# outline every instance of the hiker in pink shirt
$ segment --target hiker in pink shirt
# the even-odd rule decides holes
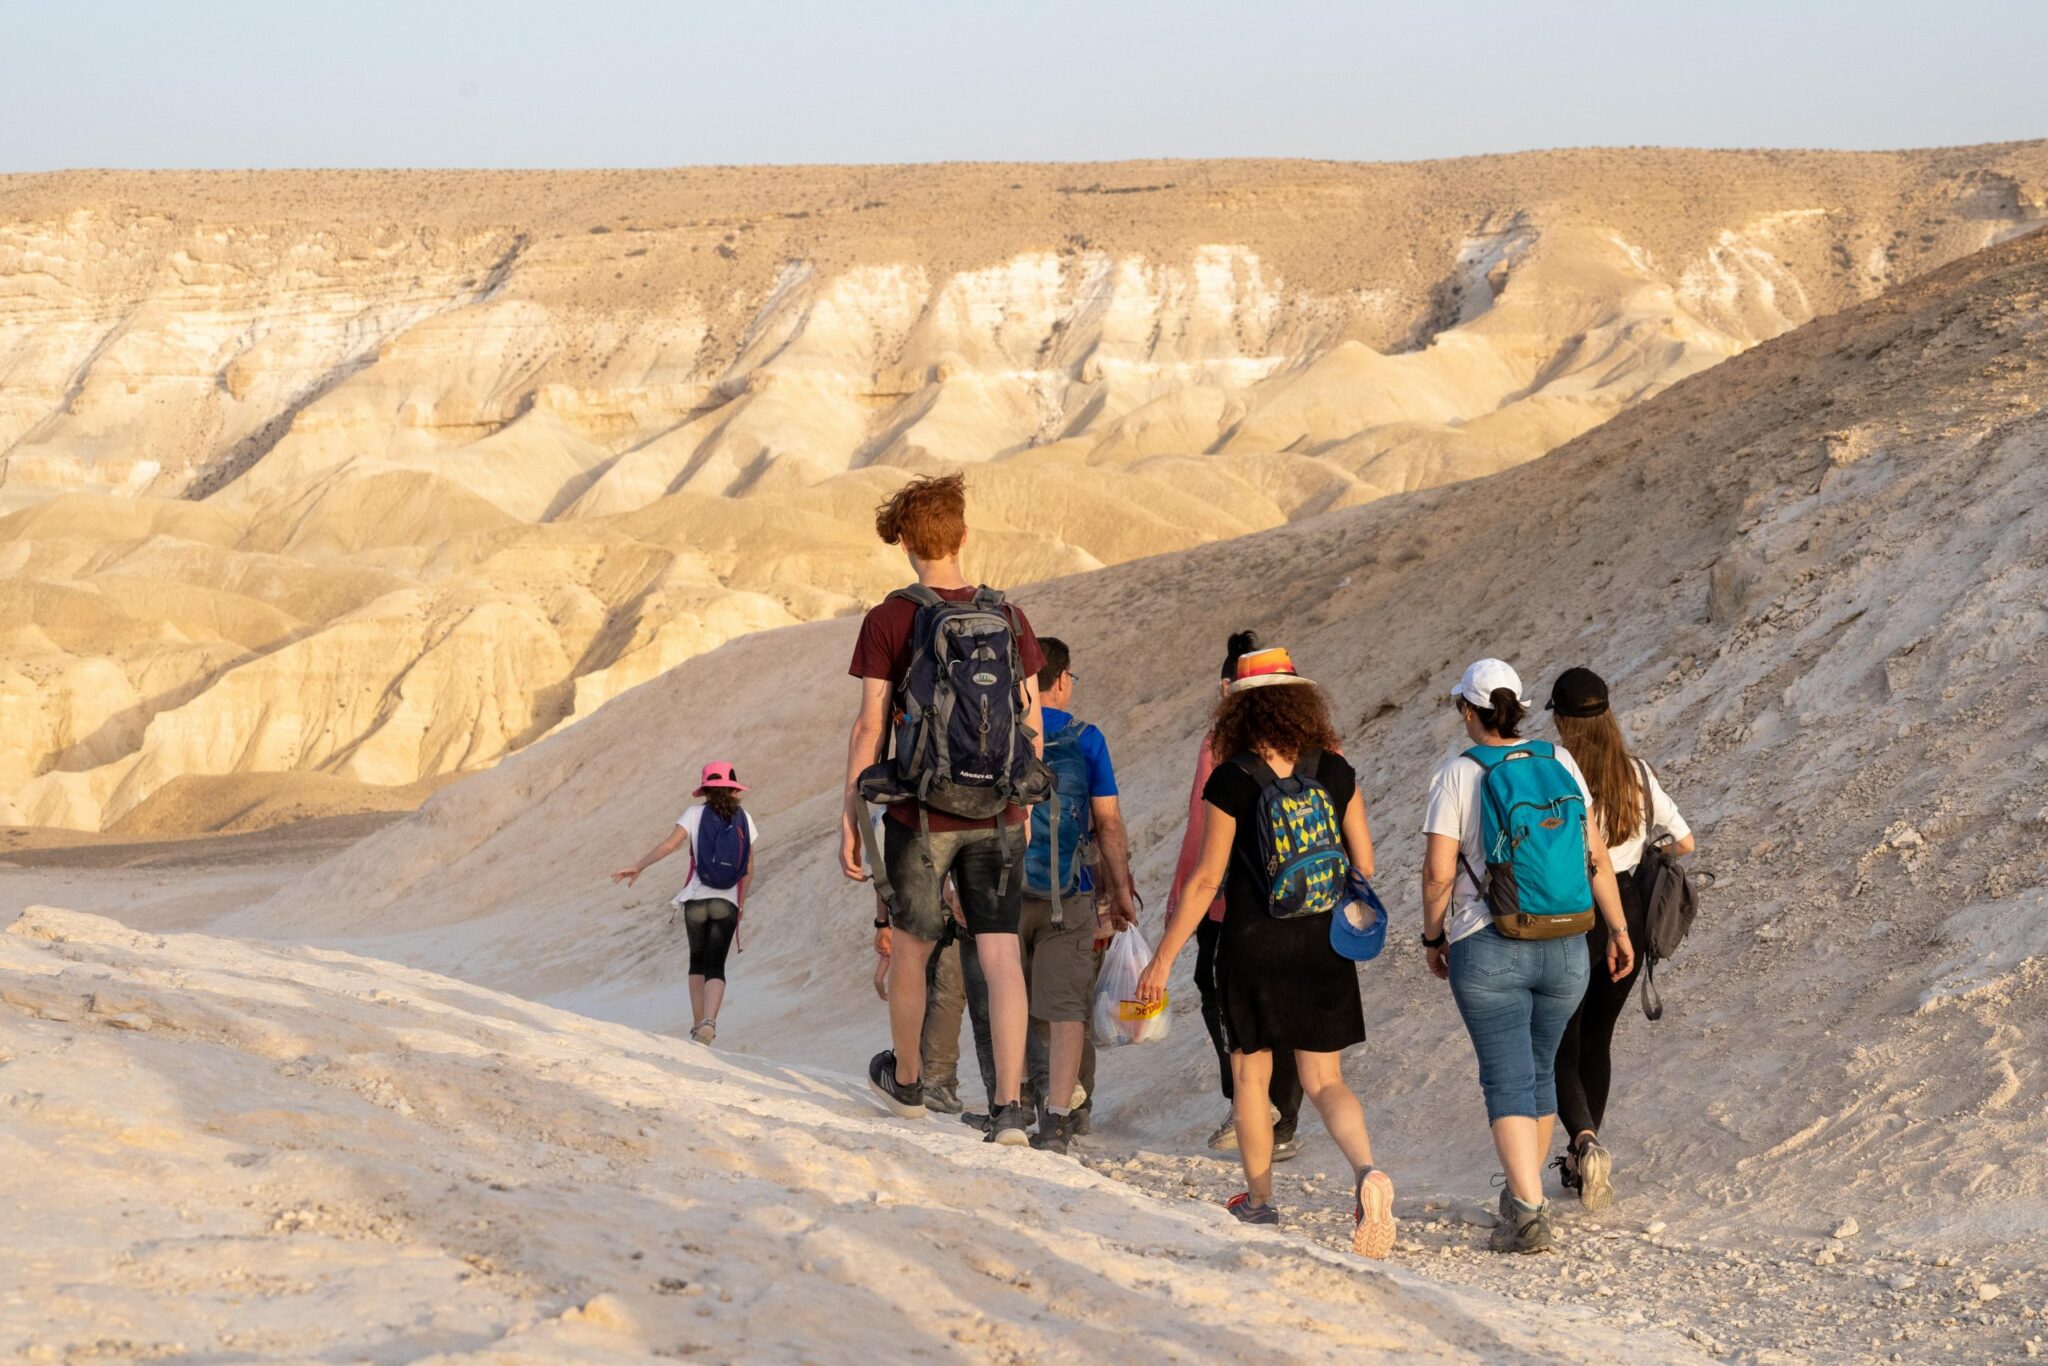
[[[1219,892],[1196,930],[1197,953],[1195,975],[1203,1020],[1218,1058],[1221,1092],[1227,1107],[1233,1105],[1234,1086],[1221,1005],[1220,974],[1224,967],[1220,960],[1224,898]],[[1217,761],[1205,733],[1200,742],[1185,828],[1165,913],[1169,922],[1196,867],[1202,845],[1204,790]],[[1276,1049],[1268,1094],[1277,1114],[1274,1132],[1274,1161],[1284,1161],[1298,1155],[1297,1119],[1304,1096],[1291,1050]],[[1229,636],[1219,687],[1226,692],[1241,655],[1258,647],[1255,632],[1241,631]],[[1223,1121],[1207,1141],[1211,1150],[1230,1151],[1237,1147],[1234,1115],[1228,1107]]]

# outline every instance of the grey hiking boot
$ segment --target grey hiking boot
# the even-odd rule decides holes
[[[1490,1236],[1490,1247],[1496,1252],[1529,1254],[1553,1250],[1553,1239],[1550,1219],[1551,1207],[1547,1200],[1536,1206],[1526,1205],[1503,1190],[1501,1198],[1501,1220]]]
[[[1076,1137],[1086,1136],[1092,1133],[1092,1096],[1073,1110],[1071,1116],[1071,1136]]]
[[[924,1103],[928,1111],[940,1114],[958,1114],[963,1112],[964,1107],[958,1095],[957,1084],[944,1084],[927,1081],[924,1085]]]
[[[1236,1151],[1238,1144],[1233,1110],[1208,1138],[1206,1146],[1212,1151]]]

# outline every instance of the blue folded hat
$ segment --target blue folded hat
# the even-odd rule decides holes
[[[1376,957],[1383,949],[1388,916],[1386,910],[1366,878],[1354,872],[1348,877],[1343,900],[1331,917],[1330,943],[1334,951],[1352,961],[1367,961]]]

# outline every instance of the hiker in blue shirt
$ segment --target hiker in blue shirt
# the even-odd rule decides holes
[[[1044,664],[1036,679],[1043,708],[1045,760],[1055,777],[1055,797],[1033,808],[1024,864],[1025,888],[1018,930],[1032,1017],[1027,1059],[1027,1089],[1036,1095],[1038,1123],[1032,1146],[1064,1154],[1072,1137],[1090,1128],[1094,1083],[1093,1048],[1087,1030],[1101,950],[1117,929],[1134,923],[1136,910],[1115,775],[1105,738],[1095,726],[1077,720],[1068,710],[1076,682],[1067,645],[1053,637],[1039,637]]]

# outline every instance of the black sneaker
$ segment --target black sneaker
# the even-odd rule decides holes
[[[1288,1161],[1298,1156],[1301,1150],[1301,1144],[1293,1125],[1276,1126],[1273,1136],[1273,1150],[1271,1160],[1276,1163]]]
[[[1049,1113],[1041,1119],[1038,1129],[1030,1138],[1030,1145],[1035,1148],[1067,1156],[1072,1135],[1072,1115],[1058,1115]]]
[[[1074,1137],[1086,1136],[1092,1133],[1092,1097],[1071,1112],[1070,1134]]]
[[[990,1130],[991,1117],[987,1113],[975,1111],[963,1111],[959,1117],[962,1123],[979,1132],[985,1134]]]
[[[1029,1143],[1030,1109],[1019,1102],[998,1106],[991,1118],[990,1127],[983,1141],[1008,1146],[1022,1146]]]
[[[894,1115],[907,1119],[922,1119],[927,1114],[923,1101],[923,1087],[921,1081],[905,1085],[897,1082],[895,1074],[895,1056],[892,1050],[885,1050],[870,1060],[869,1075],[871,1087]]]

